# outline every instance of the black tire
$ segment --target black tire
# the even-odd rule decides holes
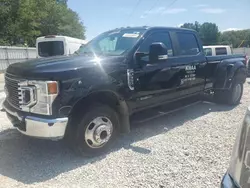
[[[113,144],[115,139],[116,139],[119,132],[119,119],[117,114],[113,109],[108,106],[100,104],[95,104],[85,112],[82,117],[78,119],[78,123],[74,131],[71,130],[68,137],[70,140],[71,147],[79,154],[83,156],[91,157],[100,155],[106,152]],[[90,146],[91,144],[91,140],[86,141],[85,137],[87,129],[90,130],[90,127],[95,128],[95,127],[99,127],[99,129],[101,125],[98,126],[98,125],[94,123],[94,125],[90,124],[93,120],[97,118],[98,117],[102,117],[104,121],[111,122],[112,124],[112,131],[111,135],[109,139],[105,144],[100,147],[95,147],[97,148],[92,147],[95,145]],[[102,134],[104,130],[101,134],[100,132],[100,139]],[[92,141],[96,141],[93,137]],[[106,134],[108,135],[107,131]]]
[[[230,105],[235,105],[239,104],[242,97],[243,91],[243,84],[241,83],[236,79],[232,84],[232,87],[230,89],[226,90],[219,90],[215,91],[214,96],[215,102],[218,103]]]

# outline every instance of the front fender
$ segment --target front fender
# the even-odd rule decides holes
[[[85,92],[81,97],[73,99],[69,102],[70,107],[70,110],[68,107],[67,115],[72,115],[76,114],[80,111],[84,111],[94,103],[98,102],[102,104],[105,104],[113,108],[117,113],[119,117],[121,131],[122,133],[126,133],[130,132],[130,126],[129,115],[130,113],[129,108],[123,96],[115,90],[110,90],[112,87],[108,89],[107,87],[102,88],[98,86],[98,90],[97,88],[88,92]],[[60,114],[64,113],[63,112],[60,108]]]
[[[119,97],[122,98],[124,93],[125,93],[126,88],[124,84],[120,79],[116,79],[109,75],[98,74],[94,77],[86,74],[81,78],[77,78],[60,82],[60,91],[58,96],[54,102],[53,103],[53,114],[61,116],[66,114],[70,112],[73,107],[78,101],[92,93],[102,91],[110,91],[114,93],[119,94]]]
[[[69,106],[73,108],[74,105],[78,103],[78,101],[79,101],[93,94],[103,92],[107,92],[111,93],[118,98],[120,99],[118,100],[124,100],[124,96],[122,96],[120,92],[117,91],[123,89],[114,84],[110,84],[106,83],[106,84],[101,83],[97,85],[92,85],[88,87],[84,86],[80,87],[71,88],[67,90],[62,91],[60,97],[59,96],[61,106]]]

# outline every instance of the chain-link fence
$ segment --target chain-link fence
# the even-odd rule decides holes
[[[0,46],[0,72],[4,72],[10,64],[14,63],[19,62],[25,61],[29,59],[33,59],[36,58],[36,48],[17,47],[2,46]]]

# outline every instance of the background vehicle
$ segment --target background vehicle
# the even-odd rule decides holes
[[[232,55],[232,50],[230,46],[224,45],[213,45],[209,46],[203,46],[204,52],[206,56],[210,56],[225,55]]]
[[[44,57],[48,57],[62,55],[69,55],[73,54],[79,49],[81,45],[84,45],[88,42],[85,40],[83,40],[75,38],[64,36],[59,36],[51,35],[49,36],[45,36],[37,38],[36,44],[37,52],[37,57],[39,58]]]
[[[237,187],[245,188],[249,188],[250,186],[250,107],[248,107],[245,117],[241,126],[238,132],[234,146],[231,158],[231,160],[229,168],[226,174],[225,174],[221,183],[221,187],[224,188],[239,188]]]
[[[200,95],[205,92],[214,93],[214,98],[216,102],[235,105],[240,102],[243,90],[243,84],[246,79],[246,72],[245,59],[243,55],[225,55],[208,57],[204,55],[203,48],[196,32],[188,29],[157,27],[136,27],[132,28],[122,28],[106,32],[100,35],[79,50],[80,55],[50,59],[38,59],[21,64],[14,64],[9,66],[5,74],[6,86],[6,99],[3,105],[11,122],[21,132],[27,135],[41,138],[58,139],[64,137],[79,153],[92,155],[99,154],[109,148],[120,132],[126,133],[130,131],[130,116],[137,112],[164,104],[174,108],[176,103],[182,100],[193,101],[201,100]]]

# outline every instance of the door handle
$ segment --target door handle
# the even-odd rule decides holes
[[[200,65],[204,66],[204,65],[208,64],[205,62],[201,62]]]

